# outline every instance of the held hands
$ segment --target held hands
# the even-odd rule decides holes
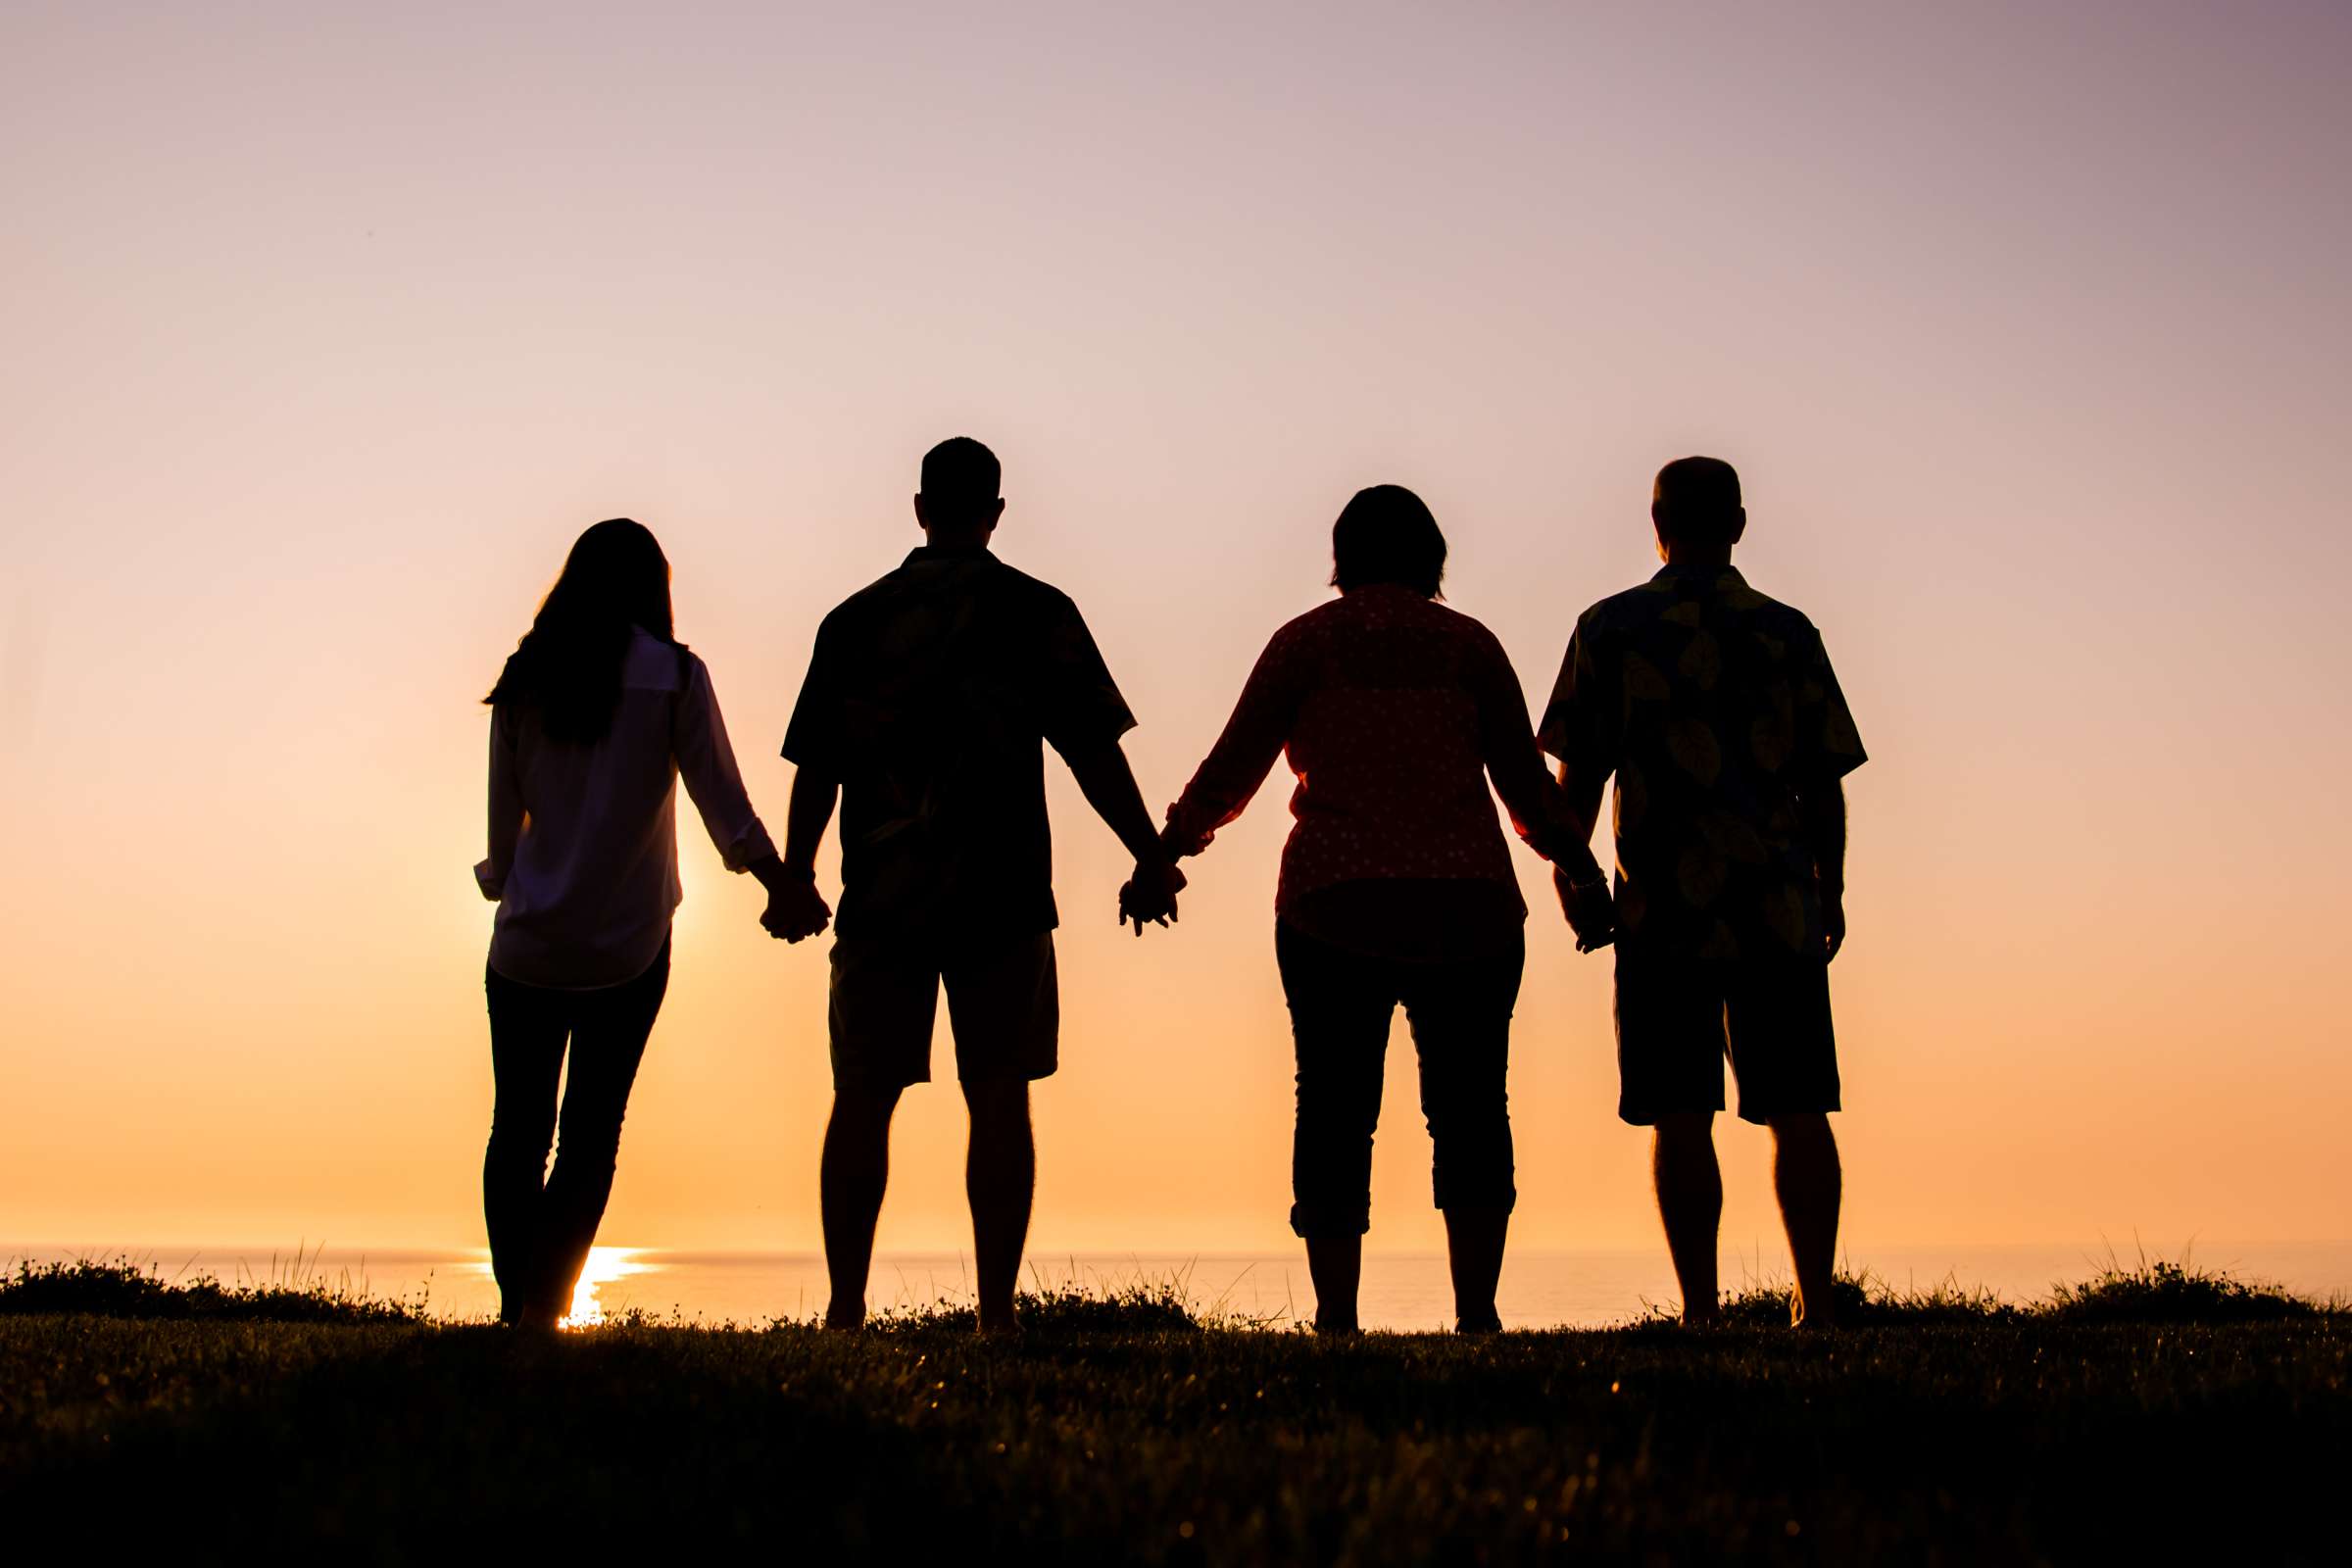
[[[1139,937],[1146,922],[1167,926],[1177,919],[1177,896],[1187,885],[1187,877],[1171,862],[1138,861],[1131,879],[1120,889],[1118,901],[1118,922],[1132,925]]]
[[[1819,889],[1825,938],[1825,961],[1834,959],[1841,949],[1846,933],[1846,918],[1842,903],[1842,888],[1825,884]]]
[[[794,944],[823,932],[829,924],[831,909],[816,889],[813,881],[786,877],[770,883],[768,903],[760,923],[773,937]]]
[[[1607,879],[1596,874],[1592,881],[1579,883],[1568,869],[1554,867],[1553,881],[1563,913],[1576,938],[1579,953],[1591,953],[1612,944],[1615,935],[1613,903]]]

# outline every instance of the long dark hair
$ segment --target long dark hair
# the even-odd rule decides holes
[[[633,626],[674,643],[669,564],[651,531],[626,517],[603,520],[586,529],[570,550],[562,572],[484,703],[531,710],[549,738],[565,743],[592,744],[608,733],[619,700],[623,664]]]

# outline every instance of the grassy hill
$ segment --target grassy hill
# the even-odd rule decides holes
[[[1372,1335],[1348,1342],[1200,1323],[1169,1291],[1033,1298],[1025,1337],[984,1342],[953,1311],[907,1315],[858,1337],[792,1325],[722,1330],[636,1320],[553,1339],[429,1322],[411,1310],[304,1291],[172,1287],[85,1263],[0,1282],[0,1503],[17,1522],[47,1516],[100,1541],[137,1521],[170,1526],[157,1547],[202,1560],[324,1549],[338,1561],[421,1561],[495,1543],[694,1557],[717,1549],[818,1562],[862,1558],[1254,1563],[1781,1560],[2098,1561],[2191,1552],[2275,1560],[2341,1556],[2340,1471],[2352,1433],[2352,1317],[2232,1281],[2158,1265],[2110,1276],[2025,1309],[1958,1297],[1860,1297],[1857,1329],[1811,1338],[1772,1325],[1768,1296],[1742,1301],[1736,1326],[1696,1336],[1663,1324],[1505,1336]]]

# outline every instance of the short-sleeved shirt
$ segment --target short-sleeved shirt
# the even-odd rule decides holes
[[[1613,775],[1619,941],[1629,952],[1729,961],[1822,956],[1824,943],[1814,855],[1802,838],[1797,802],[1807,790],[1829,787],[1867,759],[1818,632],[1802,613],[1752,589],[1735,568],[1668,566],[1643,585],[1603,600],[1581,616],[1540,731],[1540,743],[1583,782]]]
[[[960,946],[1052,930],[1056,924],[1041,740],[1067,756],[1110,745],[1135,723],[1074,603],[1061,592],[1002,563],[986,549],[949,550],[913,550],[903,565],[843,603],[824,619],[782,751],[787,760],[842,785],[843,892],[836,917],[840,935]]]

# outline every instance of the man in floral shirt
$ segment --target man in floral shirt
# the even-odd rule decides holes
[[[1715,1316],[1720,1177],[1710,1134],[1713,1115],[1724,1107],[1722,1062],[1728,1055],[1740,1088],[1739,1115],[1775,1132],[1776,1185],[1794,1258],[1797,1321],[1825,1327],[1842,1177],[1828,1119],[1840,1096],[1826,967],[1843,941],[1844,777],[1866,757],[1818,633],[1803,613],[1751,589],[1730,562],[1746,522],[1737,472],[1717,459],[1686,458],[1657,474],[1651,513],[1664,568],[1645,584],[1597,603],[1580,617],[1539,737],[1583,821],[1595,819],[1603,782],[1615,775],[1617,1020],[1623,1120],[1656,1128],[1655,1186],[1690,1323]]]

